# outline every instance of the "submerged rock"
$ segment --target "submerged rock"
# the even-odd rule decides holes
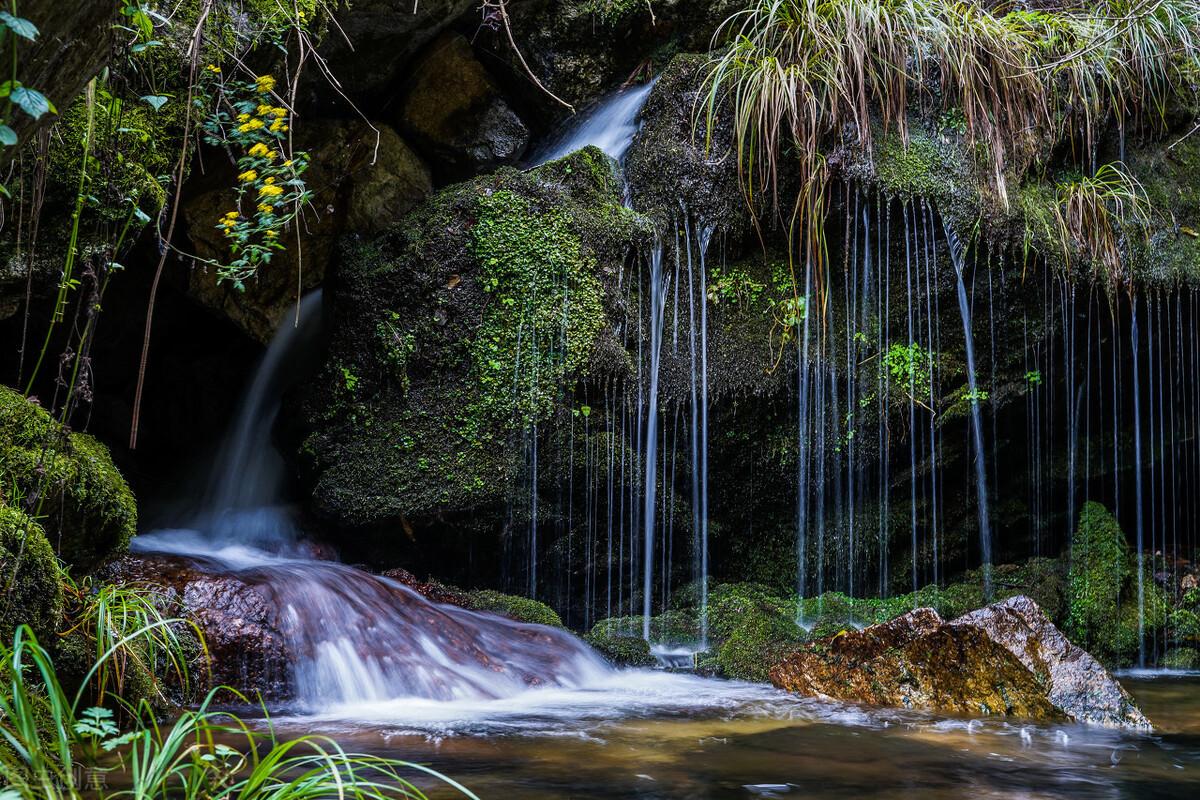
[[[951,622],[951,626],[981,628],[1018,658],[1048,689],[1047,699],[1076,722],[1122,727],[1151,728],[1150,722],[1136,706],[1132,698],[1094,657],[1069,641],[1063,633],[1051,623],[1036,603],[1028,597],[1018,596],[969,613]]]
[[[1091,655],[1069,642],[1029,597],[1017,596],[945,622],[933,608],[923,608],[859,631],[844,632],[799,648],[771,670],[771,680],[778,687],[803,694],[884,705],[956,713],[1001,715],[1041,719],[1066,717],[1074,721],[1120,727],[1150,728],[1150,723],[1119,684]]]

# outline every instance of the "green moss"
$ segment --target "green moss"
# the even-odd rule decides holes
[[[1116,519],[1099,503],[1089,502],[1084,505],[1072,541],[1067,593],[1068,609],[1065,627],[1067,635],[1077,644],[1102,657],[1111,657],[1120,649],[1117,642],[1120,628],[1119,606],[1122,589],[1130,575],[1126,539]]]
[[[725,676],[736,679],[754,681],[768,681],[770,669],[803,640],[802,631],[790,618],[775,614],[751,614],[739,623],[716,649],[715,662]]]
[[[492,612],[520,622],[563,628],[563,624],[558,614],[546,604],[530,598],[505,594],[491,590],[477,590],[466,593],[468,607],[474,610]]]
[[[470,249],[479,266],[479,280],[490,297],[471,349],[474,378],[481,390],[476,402],[465,410],[466,436],[486,438],[497,426],[528,425],[549,415],[560,393],[564,377],[585,367],[594,341],[604,323],[601,289],[594,264],[586,261],[578,234],[571,229],[569,216],[557,209],[537,210],[530,200],[508,189],[479,196],[476,223],[472,230]]]
[[[657,662],[651,653],[649,643],[643,639],[638,628],[639,633],[629,632],[616,623],[620,621],[611,619],[599,622],[585,637],[586,642],[608,660],[616,665],[640,667],[654,666]]]
[[[0,502],[0,637],[10,643],[15,628],[22,623],[29,624],[42,642],[52,642],[62,611],[63,599],[58,562],[41,526],[20,511]]]
[[[34,505],[40,522],[61,558],[80,572],[86,572],[107,556],[124,548],[136,529],[137,514],[135,499],[104,446],[86,434],[67,432],[43,410],[11,389],[0,387],[0,485]]]
[[[1192,670],[1200,669],[1200,651],[1190,647],[1179,647],[1168,650],[1160,661],[1160,666],[1169,669]]]
[[[519,440],[533,424],[552,424],[577,382],[591,375],[598,336],[609,323],[614,284],[632,244],[646,237],[646,224],[622,205],[611,161],[593,147],[528,173],[505,170],[442,190],[375,242],[348,241],[341,257],[330,356],[314,385],[307,387],[303,413],[310,431],[300,449],[309,462],[318,510],[340,522],[356,526],[449,511],[461,512],[501,503],[523,463]],[[353,393],[346,390],[347,374],[355,377]]]

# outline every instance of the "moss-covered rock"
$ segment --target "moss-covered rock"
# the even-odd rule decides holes
[[[620,666],[643,667],[654,666],[657,662],[651,653],[650,644],[641,636],[640,617],[606,619],[596,624],[585,637],[585,641],[613,664]],[[632,627],[633,622],[637,622],[637,628]]]
[[[484,611],[497,614],[519,622],[544,625],[559,628],[564,626],[558,614],[546,604],[531,598],[506,594],[492,590],[476,590],[465,593],[465,607],[478,611]]]
[[[546,422],[562,405],[562,397],[583,376],[628,364],[606,364],[602,345],[619,299],[612,290],[633,244],[648,237],[643,221],[622,205],[613,163],[598,151],[590,148],[528,173],[505,170],[441,191],[375,242],[349,241],[337,266],[330,353],[315,385],[307,388],[303,412],[308,432],[301,446],[318,512],[343,524],[362,526],[469,510],[502,502],[523,457],[517,438],[531,425]]]
[[[643,109],[643,125],[627,155],[627,171],[635,206],[659,218],[664,228],[671,227],[675,218],[685,210],[700,224],[710,224],[728,232],[741,232],[749,226],[751,208],[740,185],[732,128],[725,115],[711,132],[706,132],[702,119],[697,129],[696,111],[708,57],[697,55],[681,55],[674,58],[658,79]]]
[[[51,643],[62,613],[63,597],[58,562],[41,526],[21,511],[10,507],[0,500],[0,639],[10,643],[15,629],[19,624],[29,624],[41,641]]]
[[[11,389],[0,387],[0,480],[11,504],[30,510],[36,517],[60,557],[78,572],[85,572],[110,555],[124,549],[136,529],[137,511],[134,497],[103,444],[87,434],[68,432],[44,410]]]

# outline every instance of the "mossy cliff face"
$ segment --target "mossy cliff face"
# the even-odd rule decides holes
[[[60,558],[79,573],[87,572],[110,554],[123,550],[136,529],[137,515],[135,499],[104,446],[89,435],[66,431],[38,406],[11,389],[0,387],[0,478],[7,504],[13,507],[29,508]]]
[[[601,369],[599,354],[617,299],[610,290],[623,270],[632,244],[645,234],[641,221],[621,205],[614,165],[597,150],[587,150],[529,173],[506,170],[444,190],[375,241],[348,241],[336,269],[333,302],[333,334],[328,361],[303,406],[309,432],[300,448],[312,481],[316,510],[339,523],[360,526],[501,505],[521,454],[517,434],[531,425],[545,422],[574,383]]]

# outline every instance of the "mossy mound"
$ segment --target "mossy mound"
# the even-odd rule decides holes
[[[0,618],[0,638],[10,643],[16,626],[29,623],[41,641],[52,642],[62,611],[63,599],[59,567],[54,553],[40,525],[23,513],[0,502]]]
[[[1072,540],[1070,565],[1068,575],[1068,613],[1065,625],[1066,631],[1071,640],[1102,658],[1113,658],[1125,646],[1119,642],[1122,627],[1127,627],[1128,619],[1123,619],[1120,602],[1123,589],[1132,576],[1129,566],[1129,549],[1119,523],[1100,503],[1090,502],[1084,505]]]
[[[1200,669],[1200,650],[1189,647],[1176,647],[1167,651],[1159,662],[1161,666],[1168,669],[1195,670]]]
[[[546,604],[531,598],[505,594],[494,590],[478,590],[465,593],[465,606],[473,610],[494,613],[519,622],[563,628],[562,620],[554,610]]]
[[[586,642],[608,660],[617,666],[645,667],[654,666],[657,662],[651,653],[650,644],[641,635],[641,617],[608,618],[596,624],[584,638]]]
[[[614,162],[592,147],[527,173],[507,169],[450,188],[436,195],[373,242],[349,240],[336,267],[331,344],[326,364],[302,401],[307,434],[300,446],[319,513],[344,525],[366,526],[449,513],[462,513],[503,502],[514,472],[524,463],[518,439],[529,426],[549,421],[574,383],[603,368],[600,345],[618,299],[613,288],[634,244],[648,239],[646,223],[623,206]]]
[[[88,572],[103,559],[125,548],[136,529],[137,511],[133,494],[115,466],[107,449],[90,435],[69,432],[52,419],[48,413],[13,390],[0,386],[0,479],[12,505],[25,504],[33,509],[48,538],[61,558],[78,573]]]

